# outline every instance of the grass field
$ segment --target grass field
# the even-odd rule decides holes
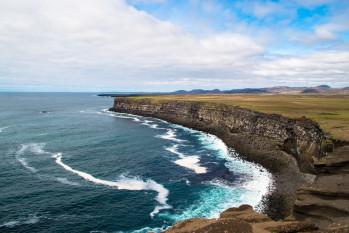
[[[254,110],[267,113],[274,113],[279,114],[293,118],[297,118],[305,116],[318,122],[325,131],[335,138],[349,141],[349,95],[229,95],[222,94],[220,95],[175,95],[146,97],[132,97],[135,98],[150,98],[153,102],[158,102],[170,100],[197,101],[211,103],[220,103],[248,108]]]

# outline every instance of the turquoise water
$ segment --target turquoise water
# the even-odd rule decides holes
[[[112,106],[113,98],[98,97],[93,94],[42,93],[38,94],[15,93],[10,94],[2,93],[0,97],[0,193],[0,232],[135,232],[160,231],[180,220],[193,217],[217,217],[219,212],[229,207],[245,203],[257,206],[262,195],[266,193],[271,180],[270,175],[262,168],[250,163],[241,161],[233,151],[227,149],[224,143],[214,136],[169,123],[158,119],[110,112],[105,110]]]

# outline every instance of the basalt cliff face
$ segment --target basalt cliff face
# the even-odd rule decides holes
[[[271,115],[257,112],[246,109],[224,105],[217,105],[194,102],[185,102],[173,101],[155,104],[146,99],[142,100],[134,100],[131,98],[116,98],[113,110],[115,111],[142,115],[156,117],[193,128],[212,133],[223,138],[229,145],[242,152],[254,151],[265,152],[278,151],[292,156],[298,163],[302,171],[307,172],[314,172],[313,159],[322,157],[323,153],[321,146],[324,139],[324,134],[317,124],[310,120],[304,118],[295,120],[286,118],[279,115]],[[260,159],[253,156],[252,160],[262,164],[274,171],[278,171],[284,162],[282,158],[279,160],[278,155],[273,158],[276,162],[268,161],[264,162],[264,156],[260,155]],[[249,153],[242,153],[249,157]],[[279,157],[283,157],[280,153]]]
[[[197,102],[179,101],[154,102],[146,98],[138,99],[122,97],[116,97],[113,108],[109,110],[124,113],[128,113],[158,118],[199,130],[214,134],[222,139],[229,147],[233,148],[246,159],[260,164],[273,173],[274,177],[274,189],[264,201],[266,214],[273,219],[283,219],[289,216],[296,217],[298,221],[309,220],[318,228],[325,229],[338,223],[337,229],[346,229],[342,226],[349,218],[349,198],[347,179],[349,160],[347,151],[340,153],[342,158],[339,163],[336,155],[331,157],[328,153],[334,149],[333,144],[327,139],[317,123],[305,118],[297,119],[291,119],[278,115],[261,113],[238,107]],[[192,225],[200,224],[196,221],[189,221]],[[170,232],[194,232],[176,230]],[[199,220],[205,222],[209,224],[209,220]],[[332,185],[325,188],[328,182]],[[218,232],[205,230],[204,232]],[[296,231],[284,231],[288,232],[298,232]]]

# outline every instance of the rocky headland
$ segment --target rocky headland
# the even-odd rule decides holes
[[[245,206],[229,209],[222,213],[220,219],[193,219],[178,223],[166,232],[234,232],[238,233],[247,232],[349,232],[349,142],[329,139],[317,123],[306,118],[292,119],[278,115],[262,113],[243,108],[218,104],[184,101],[153,101],[148,98],[137,98],[117,97],[111,110],[118,112],[154,117],[213,134],[221,138],[228,146],[233,148],[248,161],[255,162],[265,167],[274,175],[274,188],[263,201],[266,216],[255,212],[251,207]]]

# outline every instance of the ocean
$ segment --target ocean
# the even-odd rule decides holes
[[[212,135],[153,118],[110,112],[106,109],[112,107],[113,99],[108,97],[100,97],[92,93],[0,93],[0,232],[135,232],[160,232],[180,220],[196,217],[217,217],[224,209],[242,204],[249,204],[261,209],[260,201],[263,195],[267,193],[272,179],[270,173],[260,166],[241,160],[236,152],[229,148],[218,138]]]

